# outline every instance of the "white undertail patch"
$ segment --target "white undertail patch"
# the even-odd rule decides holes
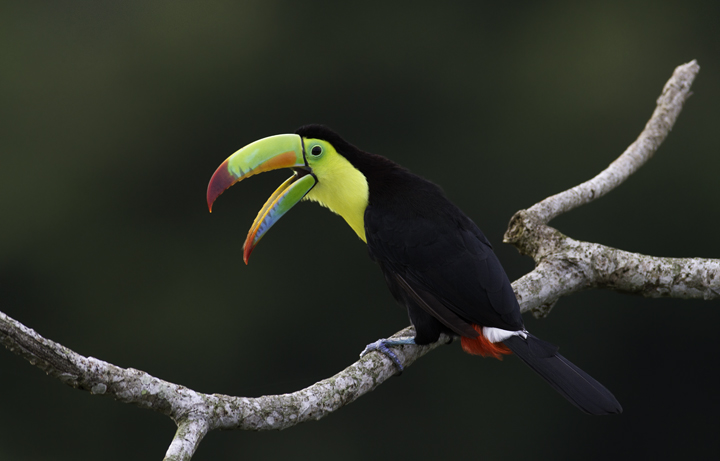
[[[527,332],[524,330],[513,331],[507,330],[491,327],[483,327],[482,331],[484,336],[492,343],[501,342],[513,336],[520,336],[525,339],[527,338]]]

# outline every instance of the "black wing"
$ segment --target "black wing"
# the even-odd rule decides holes
[[[463,336],[476,336],[469,324],[495,327],[514,331],[524,328],[518,304],[508,278],[488,241],[476,225],[443,195],[439,187],[416,176],[412,187],[399,188],[379,199],[371,195],[365,214],[366,239],[371,258],[380,264],[392,291],[403,290],[409,296],[397,297],[412,300],[448,328]]]

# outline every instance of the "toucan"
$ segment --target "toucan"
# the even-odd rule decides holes
[[[557,352],[557,347],[530,334],[525,328],[517,300],[509,280],[490,243],[473,221],[448,199],[440,187],[382,156],[362,151],[325,126],[307,124],[292,134],[275,135],[252,142],[231,155],[217,168],[208,185],[207,198],[209,211],[220,194],[237,182],[258,173],[288,167],[294,172],[268,199],[258,214],[249,231],[243,247],[243,258],[246,264],[251,253],[265,233],[300,200],[315,201],[341,216],[366,244],[370,258],[378,264],[395,299],[406,308],[415,332],[415,337],[380,340],[367,346],[362,355],[375,351],[385,353],[402,372],[402,365],[389,347],[406,344],[426,345],[438,341],[442,333],[460,338],[463,350],[471,354],[499,358],[512,352],[549,383],[557,391],[582,411],[596,415],[622,413],[622,407],[609,390]]]

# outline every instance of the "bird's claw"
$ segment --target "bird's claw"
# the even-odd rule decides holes
[[[367,345],[360,355],[362,357],[373,351],[377,351],[383,354],[391,360],[397,367],[400,373],[404,372],[404,367],[396,354],[390,350],[388,346],[414,344],[414,338],[400,338],[398,339],[381,339],[372,343]]]
[[[393,361],[393,362],[401,373],[404,371],[404,368],[396,354],[389,349],[386,344],[387,340],[382,339],[367,345],[360,355],[362,357],[369,353],[369,352],[376,351],[380,352]]]

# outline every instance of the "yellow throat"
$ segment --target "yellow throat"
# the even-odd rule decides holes
[[[364,222],[364,214],[368,203],[369,189],[366,177],[331,146],[324,143],[326,147],[326,153],[321,161],[314,162],[310,161],[314,173],[318,179],[318,183],[308,193],[305,198],[316,202],[343,217],[350,226],[362,240],[366,242]]]

